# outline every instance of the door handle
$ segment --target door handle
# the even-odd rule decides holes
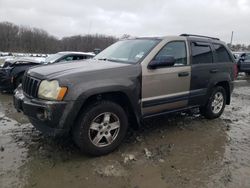
[[[211,68],[210,73],[217,73],[218,71],[218,69],[212,69]]]
[[[185,77],[189,75],[189,72],[181,72],[177,74],[179,75],[177,76],[181,77]]]

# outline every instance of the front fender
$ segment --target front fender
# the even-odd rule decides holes
[[[90,97],[103,94],[112,93],[116,93],[118,92],[123,94],[127,97],[129,101],[133,111],[138,121],[139,117],[140,117],[141,111],[140,104],[139,104],[141,93],[141,86],[139,78],[134,80],[115,80],[117,81],[105,80],[94,82],[82,83],[82,84],[74,87],[71,92],[67,97],[66,100],[74,101],[73,103],[72,110],[69,115],[75,121],[78,115],[84,106],[85,103]]]

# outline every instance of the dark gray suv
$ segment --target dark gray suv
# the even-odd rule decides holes
[[[237,74],[237,66],[231,53],[225,44],[218,39],[201,36],[184,34],[180,36],[175,36],[148,38],[136,38],[119,41],[98,54],[95,58],[82,63],[58,64],[30,69],[25,75],[22,84],[15,92],[14,103],[17,110],[22,111],[36,128],[50,135],[72,135],[75,142],[83,152],[94,155],[103,155],[112,151],[123,141],[129,125],[128,120],[134,124],[141,125],[141,120],[147,118],[194,108],[200,108],[201,114],[210,119],[217,118],[222,114],[226,104],[229,105],[233,86],[233,82]]]

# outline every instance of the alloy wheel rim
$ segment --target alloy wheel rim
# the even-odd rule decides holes
[[[224,104],[224,97],[222,93],[221,92],[217,92],[214,96],[214,98],[212,102],[211,109],[212,107],[212,111],[214,114],[218,114],[222,109]]]
[[[100,114],[94,118],[90,125],[88,134],[89,138],[92,143],[93,144],[98,147],[103,147],[111,145],[116,139],[119,133],[120,129],[120,121],[116,114],[110,112],[106,112],[101,114]]]

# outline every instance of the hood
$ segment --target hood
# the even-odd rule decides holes
[[[18,65],[25,65],[30,64],[34,65],[37,64],[39,65],[40,63],[41,62],[36,59],[32,58],[27,58],[27,57],[25,58],[18,58],[6,59],[4,62],[3,67],[13,66]]]
[[[41,63],[44,58],[35,58],[29,57],[26,57],[22,58],[18,58],[14,59],[14,62],[12,63],[14,63],[18,62],[26,64],[24,63],[37,63],[37,64]]]
[[[29,69],[28,74],[39,79],[55,79],[59,77],[68,76],[66,75],[81,74],[87,72],[95,72],[119,68],[128,66],[132,66],[128,64],[106,61],[102,61],[93,59],[89,59],[91,60],[69,62],[55,64],[51,64],[32,68]]]
[[[11,59],[7,60],[9,59],[5,60],[11,62],[9,63],[14,63],[18,62],[22,63],[20,62],[25,63],[39,63],[42,61],[40,60],[35,58],[29,57],[23,57],[19,58],[15,58]]]

